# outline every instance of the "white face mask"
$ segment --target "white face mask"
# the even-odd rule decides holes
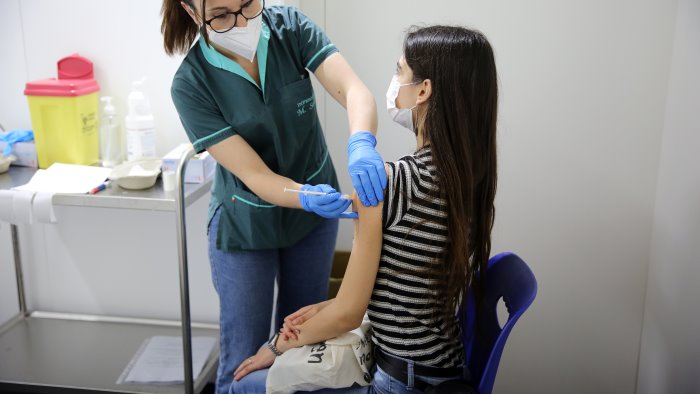
[[[387,102],[387,111],[394,121],[415,133],[413,122],[412,111],[417,106],[415,105],[410,108],[402,108],[400,109],[396,107],[396,102],[400,89],[403,86],[414,85],[420,82],[400,84],[398,80],[398,76],[394,75],[386,94]]]
[[[235,27],[228,31],[223,33],[219,33],[214,31],[209,31],[209,40],[221,47],[245,58],[252,62],[254,58],[260,37],[262,26],[262,16],[259,16],[249,20],[246,27]]]

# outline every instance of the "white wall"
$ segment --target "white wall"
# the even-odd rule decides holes
[[[19,0],[7,0],[0,2],[0,16],[2,16],[0,26],[0,33],[4,39],[0,41],[0,48],[2,48],[3,57],[0,63],[0,88],[2,92],[0,96],[0,122],[7,130],[18,129],[30,129],[29,112],[26,100],[23,95],[24,85],[27,80],[27,76],[24,41],[22,30],[22,24],[20,4]]]
[[[499,370],[495,392],[634,393],[660,146],[664,115],[676,2],[643,2],[475,1],[330,1],[308,0],[301,2],[302,10],[325,14],[325,30],[377,98],[379,112],[379,150],[388,161],[412,151],[412,134],[392,123],[386,114],[384,96],[400,52],[403,33],[411,24],[451,23],[482,29],[495,47],[501,90],[499,137],[500,175],[493,253],[514,250],[530,263],[540,283],[537,300],[512,333]],[[345,162],[346,116],[341,108],[328,100],[325,129],[337,164]],[[338,248],[350,247],[350,235],[347,223]],[[339,168],[344,188],[351,187],[347,175]]]
[[[700,116],[698,112],[700,105],[700,48],[698,44],[700,39],[700,3],[692,0],[681,0],[678,7],[665,122],[659,171],[648,282],[637,387],[639,393],[700,393],[700,377],[698,373],[700,362],[700,343],[697,338],[700,327],[700,316],[698,304],[700,297],[700,243],[700,155]]]

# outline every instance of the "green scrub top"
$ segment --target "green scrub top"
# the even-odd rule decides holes
[[[261,83],[261,87],[236,63],[209,46],[201,38],[190,50],[176,73],[172,84],[171,95],[185,130],[195,149],[199,152],[231,136],[240,135],[253,148],[272,171],[300,183],[329,184],[339,190],[336,174],[318,118],[315,99],[308,70],[313,72],[329,56],[338,51],[321,29],[312,21],[295,8],[282,6],[264,8],[262,30],[256,53]],[[300,209],[278,207],[259,198],[228,170],[217,164],[209,209],[209,221],[220,206],[221,212],[217,236],[217,248],[224,251],[255,250],[287,247],[297,243],[324,219]]]

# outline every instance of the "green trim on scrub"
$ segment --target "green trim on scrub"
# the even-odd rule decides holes
[[[276,207],[276,205],[270,204],[260,204],[254,203],[243,198],[235,194],[234,194],[232,198],[232,200],[236,199],[241,201],[252,206],[254,206],[260,208],[272,208]]]
[[[268,44],[270,37],[270,30],[266,23],[262,22],[261,37],[258,43],[257,52],[257,58],[260,77],[262,86],[261,89],[264,93],[265,89],[265,82],[267,61],[268,49]]]
[[[210,140],[215,139],[221,134],[231,129],[232,128],[231,126],[227,126],[207,136],[195,141],[193,144],[195,146],[200,146]]]
[[[319,50],[311,59],[307,64],[306,66],[307,70],[311,64],[315,61],[317,57],[321,55],[323,52],[329,48],[334,46],[334,44],[330,43],[332,44],[328,44]]]
[[[307,178],[307,181],[309,181],[313,178],[318,175],[325,165],[327,160],[329,156],[329,153],[327,149],[326,152],[326,153],[324,158],[319,168],[311,175]]]

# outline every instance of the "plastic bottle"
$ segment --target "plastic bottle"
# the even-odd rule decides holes
[[[103,167],[113,167],[119,164],[123,161],[123,139],[121,126],[117,115],[116,109],[112,103],[112,97],[105,96],[100,99],[103,104],[102,108],[100,126],[100,156]]]
[[[128,162],[145,158],[153,158],[156,156],[155,147],[155,136],[154,119],[150,107],[149,101],[141,90],[143,80],[133,82],[132,87],[132,91],[128,97],[128,105],[129,111],[126,117],[127,151]]]

